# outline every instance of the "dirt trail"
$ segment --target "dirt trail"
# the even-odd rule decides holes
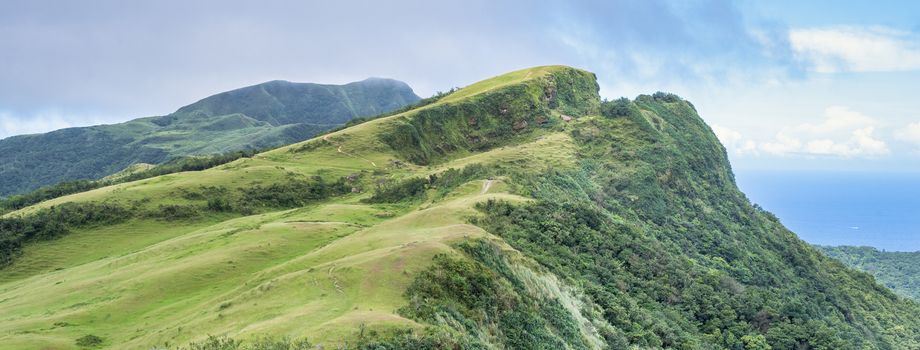
[[[339,282],[338,278],[334,275],[333,276],[333,272],[336,266],[333,264],[328,271],[328,275],[331,280],[332,280],[334,288],[341,294],[344,294],[344,291],[342,287]]]
[[[349,153],[342,150],[342,146],[336,144],[328,138],[331,136],[329,134],[322,136],[322,140],[333,144],[337,146],[337,152],[345,155],[363,160],[369,162],[372,166],[377,167],[376,163],[368,159]]]
[[[481,194],[484,194],[488,192],[493,183],[493,180],[489,179],[484,182]]]

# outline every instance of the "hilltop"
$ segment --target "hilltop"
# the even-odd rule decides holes
[[[191,343],[216,345],[212,349],[233,349],[231,338],[258,345],[265,336],[286,345],[299,338],[329,348],[394,349],[629,349],[910,349],[920,347],[920,307],[824,255],[786,230],[774,216],[751,204],[737,188],[725,150],[691,104],[675,95],[662,93],[601,102],[593,73],[564,66],[545,66],[512,72],[465,87],[418,107],[202,171],[182,172],[109,186],[46,201],[6,215],[0,225],[0,348],[173,348]]]
[[[42,134],[15,136],[0,140],[0,197],[28,191],[67,180],[102,178],[120,171],[136,163],[156,164],[181,156],[213,154],[239,150],[260,149],[301,141],[319,133],[340,126],[353,119],[389,112],[420,100],[406,83],[389,79],[372,78],[363,81],[340,85],[330,85],[273,81],[213,95],[164,116],[141,118],[118,124],[64,129]]]

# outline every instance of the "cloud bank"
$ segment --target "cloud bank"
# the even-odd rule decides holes
[[[876,157],[891,154],[888,144],[879,137],[877,132],[880,122],[876,119],[842,106],[833,106],[826,109],[822,120],[817,123],[805,123],[785,128],[770,139],[762,140],[747,139],[741,133],[722,126],[714,127],[714,131],[726,147],[736,155],[761,155],[823,157],[828,156],[848,158],[855,157]]]
[[[208,0],[191,2],[174,0],[134,3],[112,0],[65,2],[39,1],[0,3],[0,110],[8,112],[4,123],[14,123],[49,110],[61,111],[68,125],[81,125],[87,120],[67,115],[122,115],[121,120],[167,113],[210,94],[274,79],[342,84],[372,76],[390,77],[406,81],[422,95],[469,84],[481,78],[529,66],[548,64],[570,64],[599,73],[604,94],[612,98],[669,89],[678,90],[690,83],[721,85],[727,80],[763,79],[763,72],[784,71],[786,63],[775,59],[784,48],[785,33],[773,25],[750,28],[743,13],[734,2],[718,0],[673,1],[647,0],[562,2],[521,0],[502,2],[480,0],[436,2],[411,0],[394,2],[341,1],[336,2]],[[0,138],[20,131],[13,127],[0,130]],[[46,122],[49,128],[64,124]]]
[[[855,72],[882,72],[920,70],[920,38],[913,33],[880,26],[864,27],[843,26],[843,27],[797,29],[789,31],[789,40],[797,58],[805,62],[814,71],[822,73]]]

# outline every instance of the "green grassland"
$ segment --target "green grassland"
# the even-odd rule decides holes
[[[465,219],[476,212],[472,206],[487,199],[526,200],[508,193],[508,186],[500,179],[474,179],[430,200],[409,203],[365,204],[374,180],[364,180],[362,191],[294,209],[266,209],[255,215],[213,214],[176,221],[142,217],[110,226],[81,228],[62,238],[30,244],[12,266],[0,271],[0,348],[75,348],[74,339],[86,334],[100,335],[110,347],[129,348],[182,343],[212,334],[240,336],[271,334],[310,338],[315,343],[341,341],[364,325],[370,327],[419,326],[395,312],[406,303],[403,293],[414,276],[428,265],[435,254],[451,251],[454,241],[490,235]],[[505,145],[471,155],[459,151],[455,160],[446,160],[433,167],[394,163],[397,158],[377,134],[419,111],[413,111],[371,121],[315,139],[284,147],[204,171],[179,173],[106,187],[54,199],[7,215],[21,216],[67,202],[139,203],[144,209],[169,204],[198,204],[181,196],[182,191],[208,186],[222,186],[233,189],[314,176],[333,179],[363,172],[376,179],[399,179],[429,175],[474,164],[517,169],[572,166],[574,157],[570,138],[559,128],[524,130]],[[508,85],[540,80],[560,67],[545,67],[475,84],[469,96],[484,94]],[[435,108],[458,100],[446,100],[423,108]]]
[[[563,66],[545,66],[517,71],[468,86],[415,109],[362,122],[335,132],[200,171],[181,172],[70,194],[5,214],[0,222],[9,263],[0,268],[0,349],[76,349],[84,347],[123,349],[175,348],[216,335],[247,341],[265,336],[307,339],[326,348],[363,349],[907,349],[920,348],[920,307],[877,285],[871,277],[828,259],[784,228],[774,216],[750,204],[736,186],[724,149],[690,104],[671,94],[642,95],[634,100],[600,101],[594,74]],[[108,208],[114,215],[88,216],[81,208]],[[37,219],[44,217],[71,219],[59,226]]]

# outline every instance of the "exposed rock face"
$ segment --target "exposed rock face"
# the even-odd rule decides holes
[[[514,123],[512,127],[514,131],[519,131],[526,128],[528,126],[528,122],[526,120],[522,120]]]
[[[556,100],[556,87],[551,85],[545,87],[544,92],[544,100],[548,102],[551,102]]]

